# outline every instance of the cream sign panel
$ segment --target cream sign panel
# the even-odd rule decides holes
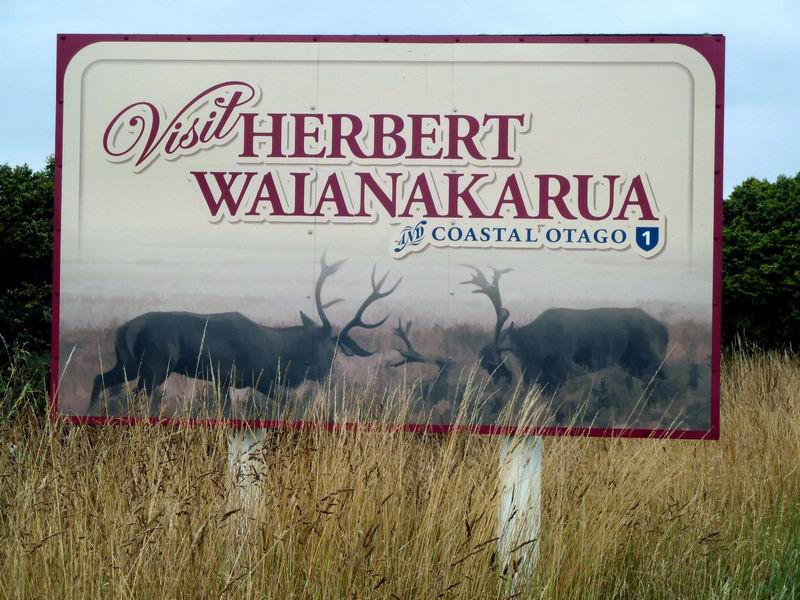
[[[76,421],[210,419],[273,426],[314,422],[338,427],[337,418],[314,405],[326,394],[340,394],[349,423],[369,422],[364,406],[403,404],[403,427],[438,431],[461,427],[489,433],[523,427],[532,432],[715,437],[718,433],[718,231],[723,41],[718,37],[578,38],[266,38],[62,36],[60,53],[57,228],[59,252],[54,306],[57,391],[54,412]]]

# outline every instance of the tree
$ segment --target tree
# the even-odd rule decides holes
[[[794,177],[781,176],[773,183],[751,177],[736,187],[724,205],[723,286],[723,340],[730,345],[738,336],[763,348],[800,348],[800,173]]]
[[[51,156],[44,169],[35,172],[26,165],[14,167],[0,164],[0,229],[3,233],[0,239],[0,331],[7,348],[24,343],[32,352],[43,353],[49,349],[50,343],[52,259],[53,199],[54,160]],[[0,356],[6,352],[0,342]]]

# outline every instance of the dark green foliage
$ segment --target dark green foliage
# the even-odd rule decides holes
[[[738,336],[748,343],[763,348],[800,348],[800,172],[795,178],[780,176],[774,183],[751,178],[736,187],[724,206],[723,297],[723,338],[727,345],[732,344]]]
[[[0,266],[0,335],[4,340],[0,343],[6,348],[23,344],[34,353],[47,353],[50,345],[53,207],[53,185],[54,161],[51,157],[42,171],[32,171],[27,165],[15,167],[0,164]],[[0,362],[7,360],[5,355]]]

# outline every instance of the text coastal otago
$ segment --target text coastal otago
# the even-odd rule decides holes
[[[136,100],[110,117],[102,139],[104,154],[110,162],[129,162],[140,175],[156,159],[174,160],[235,142],[236,159],[222,168],[198,168],[193,160],[181,172],[195,189],[201,208],[212,222],[261,222],[372,223],[387,220],[397,226],[389,250],[398,257],[428,246],[617,249],[631,248],[648,258],[663,249],[665,220],[658,208],[648,175],[624,164],[610,172],[590,173],[578,167],[568,173],[530,171],[531,159],[521,157],[517,151],[520,136],[535,135],[535,122],[547,116],[528,113],[378,113],[366,114],[281,111],[260,94],[259,87],[243,81],[227,81],[205,89],[170,114],[154,100]]]

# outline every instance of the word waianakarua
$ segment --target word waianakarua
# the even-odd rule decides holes
[[[522,160],[516,150],[517,136],[534,131],[530,113],[437,114],[433,113],[375,113],[364,116],[348,113],[295,112],[275,110],[263,113],[253,110],[261,99],[259,88],[243,81],[229,81],[207,88],[168,117],[166,111],[150,101],[137,101],[123,108],[107,123],[102,144],[109,161],[132,161],[134,170],[141,171],[159,156],[170,161],[240,139],[236,168],[189,171],[189,178],[198,188],[211,220],[251,221],[312,219],[372,222],[382,213],[393,219],[418,218],[443,218],[613,221],[657,221],[659,217],[646,175],[621,170],[616,174],[524,174],[513,168]],[[270,164],[270,170],[258,170],[257,164]]]

